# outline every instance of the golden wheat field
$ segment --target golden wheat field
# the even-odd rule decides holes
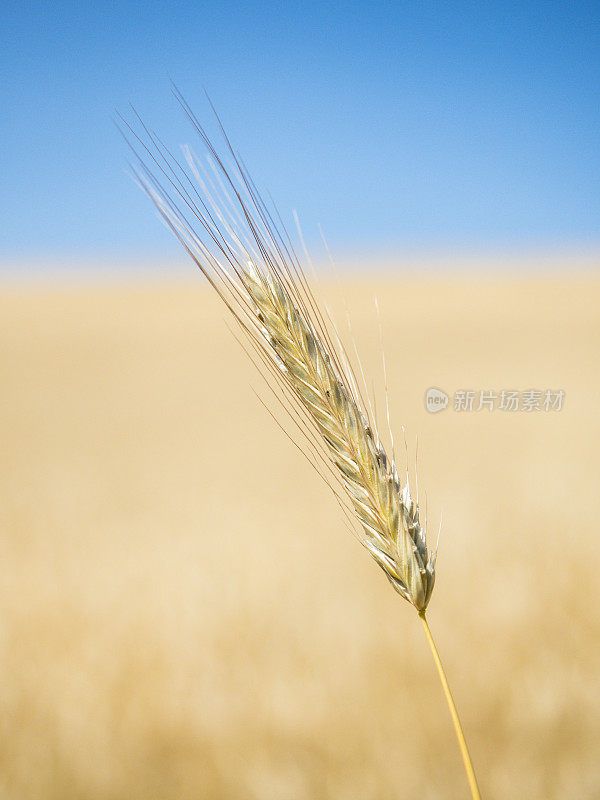
[[[3,286],[0,301],[0,579],[0,799],[7,800],[447,800],[469,796],[447,707],[419,620],[348,531],[334,497],[257,401],[254,387],[274,409],[275,403],[224,322],[224,310],[191,268],[189,280]],[[427,501],[432,544],[443,513],[437,581],[428,616],[453,688],[485,799],[594,800],[600,795],[600,278],[566,271],[551,274],[376,276],[345,278],[342,290],[326,283],[321,291],[343,322],[342,292],[346,297],[365,367],[374,378],[380,416],[384,415],[379,330],[371,296],[378,294],[383,324],[392,416],[400,463],[404,462],[401,426],[405,426],[412,473],[417,439],[420,503]],[[457,411],[451,405],[454,392],[488,390],[564,390],[562,411]],[[450,406],[438,415],[426,412],[423,395],[432,386],[450,394]]]

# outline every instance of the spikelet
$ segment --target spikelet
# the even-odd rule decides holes
[[[267,273],[263,280],[255,270],[247,273],[246,285],[258,318],[264,327],[264,335],[276,359],[306,411],[315,422],[341,478],[363,532],[362,541],[400,594],[421,611],[425,609],[431,595],[435,578],[434,556],[428,556],[424,532],[420,525],[418,507],[411,498],[408,484],[401,490],[394,464],[389,462],[384,450],[357,402],[336,373],[326,348],[293,304],[282,286],[272,274]]]
[[[394,460],[389,459],[359,391],[354,373],[340,340],[327,324],[309,287],[280,217],[277,225],[225,135],[234,170],[228,170],[181,94],[174,93],[209,151],[212,174],[187,150],[185,167],[137,117],[144,133],[139,135],[125,119],[126,137],[138,160],[134,170],[140,184],[152,200],[163,219],[183,245],[237,320],[277,393],[304,436],[308,436],[313,452],[328,466],[356,523],[357,536],[386,574],[396,591],[424,615],[434,586],[436,553],[428,552],[425,531],[420,522],[418,504],[411,496],[408,481],[402,487]]]

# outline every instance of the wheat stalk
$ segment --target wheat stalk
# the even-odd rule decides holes
[[[186,165],[180,163],[138,116],[140,134],[121,116],[127,139],[136,156],[135,176],[165,221],[221,297],[246,336],[260,369],[276,388],[299,435],[308,446],[309,458],[332,488],[354,523],[358,538],[384,572],[395,590],[415,607],[424,624],[453,719],[473,797],[479,799],[476,780],[452,696],[425,615],[434,585],[436,553],[427,549],[425,528],[420,523],[418,502],[412,498],[408,478],[401,484],[394,458],[387,455],[369,405],[365,403],[356,374],[332,323],[326,319],[310,289],[280,216],[266,207],[241,161],[232,148],[221,126],[234,167],[228,169],[178,89],[173,91],[209,152],[209,170],[186,148]]]

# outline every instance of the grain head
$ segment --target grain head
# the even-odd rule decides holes
[[[186,147],[184,162],[179,161],[138,117],[135,126],[120,118],[136,160],[134,170],[139,183],[155,205],[160,214],[229,309],[246,340],[247,351],[269,383],[292,423],[294,440],[332,488],[358,538],[384,572],[395,590],[424,615],[434,586],[436,553],[428,551],[424,526],[420,523],[418,503],[411,495],[408,479],[401,483],[393,454],[386,453],[370,403],[366,402],[350,360],[332,322],[316,300],[276,207],[268,208],[222,128],[231,167],[220,156],[180,92],[174,93],[208,152],[207,166]]]

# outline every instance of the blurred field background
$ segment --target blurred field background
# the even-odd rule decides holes
[[[346,530],[334,498],[257,402],[252,386],[269,396],[223,322],[224,311],[198,276],[186,280],[4,285],[0,297],[0,458],[2,478],[0,509],[0,796],[5,800],[382,800],[466,798],[467,788],[449,716],[418,618]],[[426,491],[432,540],[444,512],[437,581],[429,615],[456,697],[485,799],[593,800],[600,797],[600,492],[599,277],[590,272],[569,272],[546,274],[435,274],[346,277],[341,288],[327,283],[319,289],[343,321],[342,293],[346,297],[363,358],[382,402],[380,346],[373,294],[380,299],[396,440],[406,426],[411,471],[419,436],[419,486]],[[427,414],[422,397],[430,385],[446,389],[563,389],[566,395],[562,412]]]

